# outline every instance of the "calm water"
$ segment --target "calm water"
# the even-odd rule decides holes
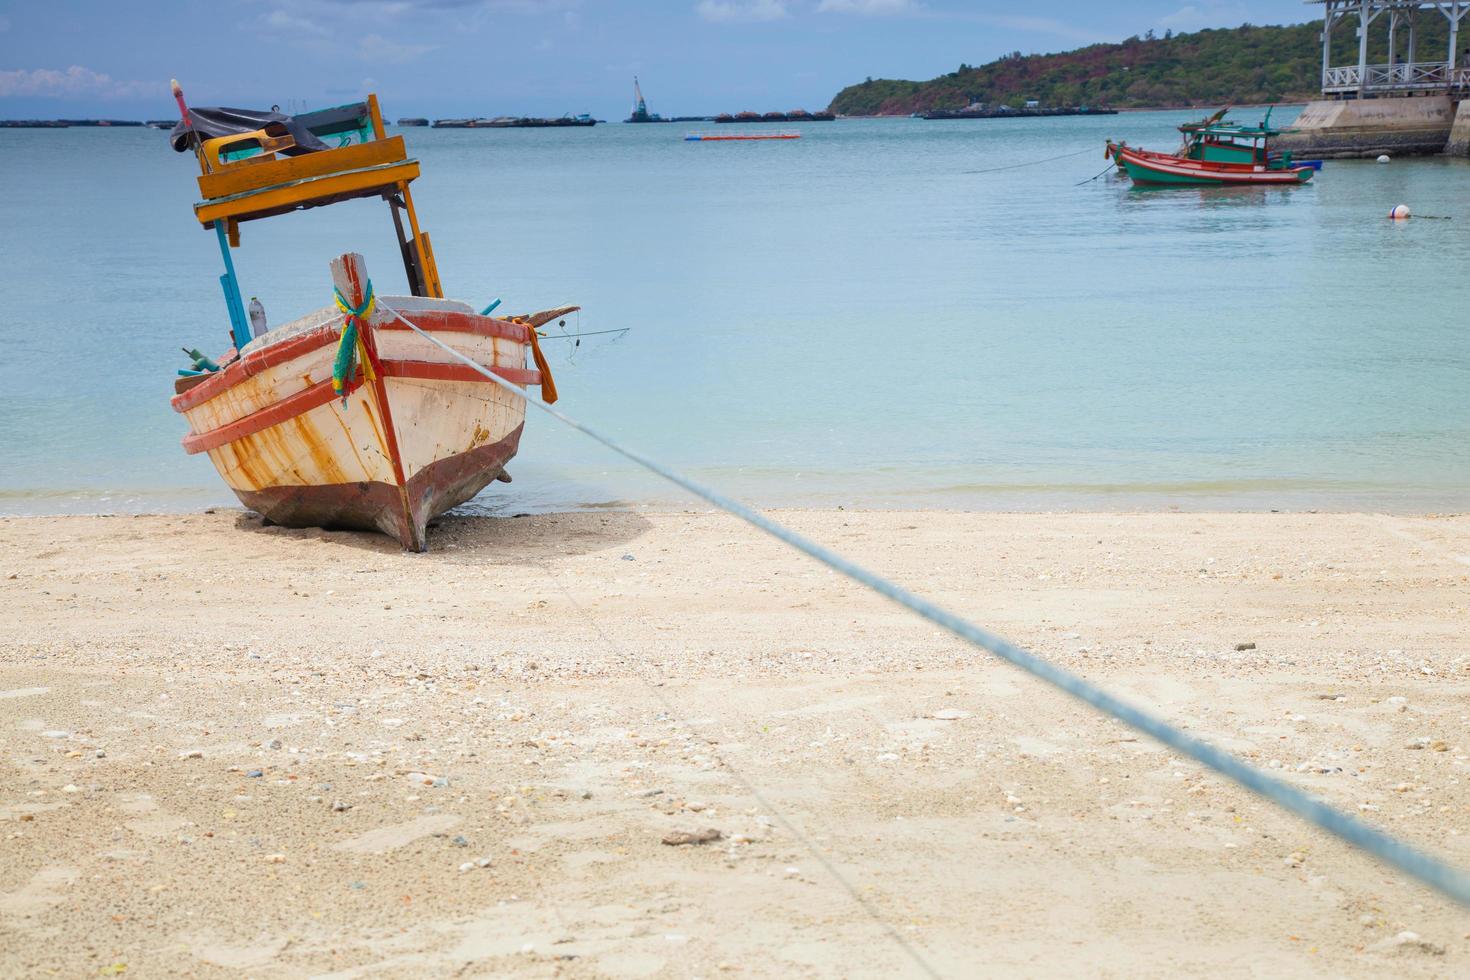
[[[587,309],[568,329],[632,328],[623,339],[548,344],[566,410],[681,468],[760,504],[949,507],[1378,507],[1397,510],[1470,508],[1469,162],[1443,159],[1329,163],[1310,187],[1283,190],[1135,191],[1111,175],[1077,186],[1103,168],[1103,137],[1171,149],[1183,112],[1103,118],[961,122],[857,121],[805,125],[799,142],[689,144],[680,125],[527,131],[407,131],[425,173],[415,190],[449,296],[520,312],[576,301]],[[193,223],[193,163],[151,130],[0,131],[7,204],[0,226],[0,512],[151,511],[233,501],[205,458],[182,454],[183,420],[167,407],[181,346],[227,347],[215,239]],[[246,226],[237,261],[246,297],[258,294],[274,322],[294,317],[330,299],[329,258],[362,250],[382,293],[403,289],[385,205],[358,202]],[[510,488],[493,489],[478,506],[514,510],[683,500],[580,437],[532,414]],[[1382,217],[1397,202],[1455,220],[1394,223]],[[976,172],[1075,152],[1037,167]]]

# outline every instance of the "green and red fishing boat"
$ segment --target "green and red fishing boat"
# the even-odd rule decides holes
[[[1156,186],[1299,185],[1310,181],[1316,170],[1314,164],[1293,162],[1290,152],[1276,153],[1270,150],[1270,140],[1284,131],[1269,127],[1269,115],[1256,127],[1232,124],[1224,119],[1227,110],[1222,110],[1204,120],[1179,126],[1183,141],[1180,149],[1173,154],[1149,151],[1108,139],[1105,152],[1136,184]]]

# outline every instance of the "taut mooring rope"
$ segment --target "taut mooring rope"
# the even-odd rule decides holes
[[[698,483],[554,409],[435,338],[391,308],[379,304],[408,327],[499,386],[602,445],[908,609],[961,638],[1169,746],[1348,843],[1371,854],[1466,906],[1470,904],[1470,875],[1323,802],[1095,686],[1084,679],[1033,654],[1010,641],[945,610],[731,498]]]
[[[980,170],[965,171],[961,172],[966,175],[985,174],[1027,167],[1068,158],[1093,151],[1089,149],[1081,149],[1076,151],[1047,158]]]

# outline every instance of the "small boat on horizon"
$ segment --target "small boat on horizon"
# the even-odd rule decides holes
[[[787,132],[777,133],[721,133],[717,134],[697,133],[687,133],[683,140],[697,142],[740,141],[776,140],[792,140],[801,138],[801,133]]]
[[[712,117],[712,121],[719,124],[746,123],[805,122],[835,121],[836,115],[829,111],[809,112],[801,108],[788,112],[774,112],[760,113],[745,111],[736,114],[722,113]]]
[[[300,116],[235,109],[191,109],[174,83],[181,119],[170,137],[176,151],[193,151],[201,166],[196,221],[215,233],[223,258],[222,284],[234,346],[215,359],[187,349],[195,367],[180,371],[171,405],[189,421],[185,452],[206,453],[240,501],[276,525],[382,531],[413,552],[427,550],[427,522],[497,481],[510,482],[504,467],[519,449],[526,402],[481,374],[485,370],[518,387],[540,386],[545,402],[556,401],[555,387],[539,347],[537,328],[578,308],[566,306],[523,317],[493,317],[444,296],[429,236],[420,227],[409,186],[419,175],[419,162],[407,156],[402,135],[387,136],[376,99]],[[361,198],[387,201],[407,277],[408,295],[391,296],[374,286],[358,253],[334,257],[322,293],[333,302],[277,326],[267,327],[263,306],[252,299],[248,318],[231,254],[245,222]]]
[[[1183,139],[1180,149],[1172,154],[1145,150],[1108,139],[1104,153],[1137,185],[1164,186],[1225,186],[1258,185],[1294,186],[1310,182],[1319,164],[1294,162],[1290,152],[1273,153],[1269,142],[1284,131],[1269,127],[1270,110],[1258,126],[1252,127],[1228,123],[1225,118],[1229,109],[1223,109],[1206,119],[1178,127]]]
[[[993,106],[983,102],[973,102],[961,109],[934,109],[924,112],[915,112],[911,116],[927,120],[947,120],[1048,117],[1084,115],[1118,115],[1117,109],[1086,106],[1042,106],[1030,103],[1020,108],[1014,108],[1005,104]]]
[[[595,126],[598,121],[587,113],[583,113],[574,116],[570,114],[553,118],[503,116],[482,118],[455,118],[437,119],[432,122],[432,128],[454,128],[459,129],[478,128],[501,129],[588,127]]]

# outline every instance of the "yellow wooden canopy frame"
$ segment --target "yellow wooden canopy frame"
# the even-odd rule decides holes
[[[200,154],[201,174],[198,180],[202,201],[195,205],[196,217],[205,228],[224,221],[231,247],[239,247],[239,223],[353,199],[379,196],[389,201],[414,293],[442,298],[443,292],[428,235],[420,229],[408,184],[420,175],[419,162],[407,157],[402,136],[386,137],[376,95],[366,97],[374,137],[373,141],[277,159],[272,152],[232,163],[216,163],[217,157]],[[398,208],[406,210],[412,237],[405,238]]]

